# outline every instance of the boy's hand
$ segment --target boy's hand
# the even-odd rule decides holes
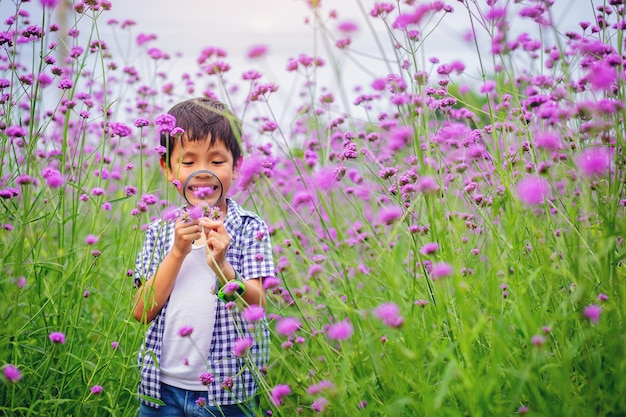
[[[201,238],[201,228],[198,220],[186,221],[182,221],[181,219],[177,219],[175,225],[175,233],[174,244],[172,250],[176,250],[179,255],[185,256],[191,252],[192,248],[192,242]]]
[[[226,264],[226,253],[229,247],[231,241],[231,237],[226,230],[222,220],[212,220],[208,218],[201,218],[199,221],[199,225],[203,228],[206,236],[206,247],[207,263],[219,277],[224,274],[224,268]]]

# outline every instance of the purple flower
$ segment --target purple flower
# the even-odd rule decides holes
[[[255,58],[260,57],[266,54],[268,50],[267,46],[261,45],[256,45],[254,46],[253,46],[248,50],[247,57],[251,59]]]
[[[616,80],[617,75],[615,69],[607,63],[603,61],[600,61],[595,63],[589,67],[589,73],[587,77],[592,86],[596,90],[601,90],[610,87]]]
[[[545,345],[546,340],[545,336],[541,335],[534,335],[533,337],[532,335],[531,342],[532,344],[538,347],[541,347],[544,343]]]
[[[182,326],[178,331],[178,335],[182,337],[187,337],[191,335],[194,329],[192,326]]]
[[[98,237],[92,234],[88,234],[85,239],[85,243],[88,245],[93,245],[99,241]]]
[[[416,184],[416,191],[425,194],[429,194],[439,191],[439,186],[435,178],[429,176],[425,176],[420,178]]]
[[[266,290],[276,287],[280,286],[280,279],[275,277],[268,277],[263,280],[263,289]],[[280,261],[279,259],[279,263],[280,265]]]
[[[255,322],[259,321],[265,317],[265,309],[258,305],[252,305],[248,306],[242,310],[241,315],[243,319],[249,322]]]
[[[431,242],[424,244],[420,251],[421,254],[426,256],[434,253],[438,251],[439,247],[439,245],[435,242]]]
[[[496,86],[496,85],[495,81],[490,80],[486,80],[480,87],[479,92],[482,94],[488,93],[492,91]]]
[[[124,187],[125,193],[127,197],[137,194],[137,188],[131,185],[128,185]]]
[[[66,342],[66,338],[63,332],[52,332],[49,334],[49,338],[52,343],[59,344],[65,344]]]
[[[403,148],[410,143],[413,137],[413,128],[409,126],[400,126],[393,129],[390,133],[388,141],[388,146],[391,151],[395,151],[399,150]]]
[[[190,220],[195,220],[199,219],[204,216],[201,208],[194,206],[190,206],[186,211],[187,214]]]
[[[520,181],[517,186],[517,193],[520,200],[529,205],[533,205],[542,204],[548,196],[550,191],[550,186],[546,179],[536,176],[528,176]]]
[[[161,114],[155,118],[154,122],[157,127],[158,133],[169,133],[175,126],[176,121],[175,117],[169,114]]]
[[[414,302],[414,304],[417,306],[419,306],[423,308],[430,303],[427,300],[423,299],[419,299]]]
[[[248,351],[252,345],[254,341],[252,337],[245,337],[235,340],[233,346],[233,352],[235,356],[239,358],[244,356]]]
[[[98,395],[102,393],[103,391],[103,387],[99,385],[93,385],[95,386],[91,387],[91,393],[94,395]]]
[[[57,3],[58,5],[59,0],[40,0],[40,4],[44,7],[48,7],[51,8],[56,7]]]
[[[329,403],[327,399],[323,397],[319,397],[316,401],[312,403],[311,408],[317,412],[318,413],[322,412],[328,405]]]
[[[396,206],[388,206],[380,209],[378,215],[379,220],[383,224],[389,225],[399,220],[403,215],[403,211],[400,207]]]
[[[69,79],[63,79],[59,82],[58,87],[59,89],[66,90],[70,89],[74,86],[73,82]]]
[[[221,388],[227,391],[232,391],[233,385],[234,387],[234,382],[235,382],[233,377],[225,377],[221,384]]]
[[[55,189],[61,187],[65,182],[60,172],[56,169],[51,167],[47,167],[42,170],[42,176],[46,181],[50,188]]]
[[[430,273],[432,279],[435,280],[449,276],[453,273],[453,267],[449,264],[444,262],[440,262],[432,265]]]
[[[312,385],[307,389],[307,393],[311,395],[316,395],[327,389],[334,389],[334,386],[335,387],[333,383],[327,380],[323,380],[318,383]]]
[[[403,323],[403,319],[400,313],[400,309],[396,304],[392,303],[383,303],[377,307],[373,310],[373,314],[378,318],[382,320],[385,325],[391,327],[400,327]]]
[[[121,122],[113,122],[109,123],[109,125],[113,134],[120,137],[125,137],[130,136],[132,135],[132,131],[130,127],[125,124]]]
[[[164,210],[162,216],[165,221],[172,221],[177,219],[180,215],[180,214],[179,210],[175,207],[169,207]]]
[[[35,184],[37,183],[36,179],[26,174],[24,174],[19,176],[15,179],[15,183],[18,185],[22,185]]]
[[[116,341],[115,341],[111,343],[111,347],[113,350],[117,350],[119,346],[119,343]]]
[[[592,177],[601,176],[609,169],[610,163],[610,155],[608,150],[603,147],[597,147],[595,148],[589,148],[582,151],[581,154],[576,157],[576,162],[582,174],[587,177]]]
[[[272,403],[277,407],[282,405],[284,397],[291,393],[291,390],[289,386],[284,384],[278,384],[271,390],[270,394]]]
[[[94,196],[100,196],[104,194],[105,192],[106,191],[102,188],[100,187],[96,187],[91,190],[91,194]]]
[[[599,321],[602,310],[602,307],[599,306],[594,304],[592,304],[585,307],[583,313],[585,317],[586,317],[594,324],[598,323]]]
[[[207,386],[214,382],[214,375],[209,372],[205,372],[200,375],[200,380],[203,385]]]
[[[286,336],[292,335],[294,333],[302,327],[302,324],[296,319],[292,317],[285,317],[276,324],[276,331],[279,335]]]
[[[195,404],[199,407],[205,407],[207,404],[207,402],[205,398],[203,397],[199,397],[195,402]]]
[[[327,327],[326,333],[327,337],[332,340],[347,340],[352,336],[353,332],[353,326],[349,321],[345,320],[333,324]]]
[[[17,280],[17,286],[18,288],[22,288],[27,285],[26,284],[27,282],[25,277],[24,276],[20,276]]]
[[[240,281],[229,281],[224,285],[223,290],[224,290],[224,294],[228,295],[232,295],[237,294],[241,290]]]
[[[18,368],[12,364],[8,364],[3,367],[3,373],[5,377],[9,382],[14,383],[15,383],[22,379],[22,375]]]
[[[538,148],[550,150],[557,150],[562,147],[560,138],[557,134],[551,133],[540,133],[536,135],[534,140],[535,144]]]

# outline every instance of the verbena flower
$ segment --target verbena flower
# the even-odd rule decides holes
[[[353,331],[354,330],[352,325],[349,321],[345,320],[329,325],[326,331],[327,337],[332,340],[347,340],[352,337]]]
[[[154,123],[156,126],[159,133],[170,133],[175,126],[176,122],[175,117],[169,114],[165,113],[160,115],[155,118]]]
[[[250,59],[256,58],[260,57],[264,55],[268,52],[268,47],[264,45],[255,45],[250,48],[247,53],[247,57]]]
[[[286,317],[281,320],[277,322],[275,328],[277,333],[282,336],[287,336],[291,335],[301,328],[302,324],[294,317]]]
[[[430,272],[430,277],[434,280],[450,276],[453,272],[453,267],[449,264],[444,262],[440,262],[432,265]]]
[[[4,366],[2,370],[5,377],[9,382],[14,383],[15,383],[21,380],[23,376],[19,369],[14,365],[12,364],[8,364]]]
[[[420,250],[421,255],[430,255],[438,251],[439,247],[439,245],[435,242],[431,242],[424,244]]]
[[[394,223],[400,219],[404,215],[403,211],[400,207],[396,206],[388,206],[380,209],[378,215],[379,219],[382,224],[389,225]]]
[[[332,390],[336,387],[335,386],[331,381],[326,380],[322,380],[322,381],[312,385],[307,389],[307,393],[311,395],[316,395],[324,391],[328,390]]]
[[[591,323],[596,324],[599,322],[601,313],[602,313],[602,307],[599,306],[595,304],[591,304],[591,305],[586,306],[583,311],[584,316],[589,319]]]
[[[253,304],[249,305],[242,310],[241,315],[243,319],[249,322],[256,322],[262,320],[265,316],[265,309],[259,305]]]
[[[234,385],[235,381],[233,377],[225,377],[221,384],[220,384],[222,389],[227,391],[231,391]]]
[[[581,154],[576,157],[576,162],[579,169],[582,174],[587,177],[596,177],[604,175],[609,168],[611,158],[608,150],[603,147],[596,147],[594,148],[589,148],[582,151]]]
[[[320,413],[327,407],[329,403],[327,399],[323,397],[321,397],[312,403],[311,408],[318,413]]]
[[[60,332],[52,332],[49,334],[49,338],[52,343],[59,344],[65,344],[66,342],[66,338],[64,333]]]
[[[208,372],[203,372],[200,376],[200,380],[203,385],[209,385],[214,382],[215,379],[212,373]]]
[[[99,385],[93,385],[90,390],[93,395],[98,395],[102,393],[103,391],[103,387]]]
[[[59,0],[39,0],[40,4],[44,7],[47,7],[52,8],[56,7],[59,2]]]
[[[239,358],[244,356],[248,351],[252,345],[254,341],[252,337],[244,337],[236,340],[233,345],[233,354]]]
[[[531,342],[532,344],[538,347],[541,347],[544,343],[545,345],[546,340],[545,336],[541,335],[534,335],[533,337],[532,335]]]
[[[386,326],[393,327],[400,327],[403,323],[403,319],[401,315],[399,307],[393,303],[383,303],[377,307],[373,310],[373,314],[378,318],[383,321]]]
[[[270,394],[270,398],[273,404],[278,407],[283,405],[284,401],[284,397],[291,393],[291,389],[288,385],[284,384],[278,384],[271,390]]]
[[[205,398],[203,397],[199,397],[195,402],[195,404],[199,407],[203,408],[204,407],[207,405],[207,402]]]
[[[187,337],[191,335],[194,329],[192,326],[182,326],[178,331],[178,335],[182,337]]]
[[[535,176],[529,176],[522,179],[517,185],[517,195],[521,201],[529,205],[533,205],[542,204],[549,195],[550,191],[550,184],[543,178]]]
[[[222,218],[223,214],[219,207],[215,206],[214,206],[210,208],[210,209],[207,216],[208,217],[212,220],[218,220]]]

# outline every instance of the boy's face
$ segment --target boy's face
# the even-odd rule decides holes
[[[233,156],[222,140],[218,138],[212,147],[210,144],[210,136],[204,140],[194,141],[188,141],[184,138],[176,142],[170,158],[170,167],[167,166],[167,162],[161,158],[161,166],[169,182],[177,180],[181,183],[177,188],[178,192],[184,197],[182,187],[189,175],[198,170],[209,170],[218,176],[221,181],[223,188],[223,197],[217,205],[226,214],[227,205],[225,199],[233,182],[237,177],[239,165],[239,161],[233,161]],[[201,183],[202,179],[202,175],[198,175],[192,182],[196,182],[196,178]],[[212,195],[209,199],[213,199]]]

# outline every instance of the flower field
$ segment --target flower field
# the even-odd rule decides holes
[[[302,15],[323,47],[313,55],[307,50],[279,65],[297,85],[272,80],[255,65],[269,50],[259,45],[249,51],[250,68],[232,67],[227,50],[214,43],[197,52],[196,67],[173,79],[158,66],[177,59],[173,51],[160,50],[157,37],[137,32],[133,20],[120,21],[107,17],[116,2],[94,0],[72,3],[70,25],[57,20],[56,0],[5,1],[0,32],[0,280],[0,415],[12,416],[136,416],[139,375],[136,358],[147,327],[133,319],[133,272],[147,224],[182,202],[160,169],[156,120],[176,102],[203,95],[225,101],[243,121],[244,162],[230,196],[246,208],[258,212],[270,228],[277,279],[264,282],[267,293],[266,317],[271,336],[270,362],[261,379],[259,416],[626,416],[626,249],[625,132],[626,100],[624,36],[626,18],[623,0],[574,2],[589,9],[589,19],[564,32],[555,22],[551,4],[565,0],[355,2],[369,23],[368,27],[349,23],[332,10],[332,1],[302,0]],[[423,48],[445,20],[460,14],[470,30],[461,42],[474,46],[478,65],[423,56]],[[342,70],[342,59],[359,60],[364,49],[386,61],[385,73],[368,73],[365,85],[338,91],[318,82]],[[273,99],[286,88],[298,98],[288,118],[276,118]],[[132,54],[119,54],[115,40],[101,37],[104,27],[133,39]],[[385,31],[377,45],[359,45],[356,32]],[[244,313],[254,317],[260,309],[248,306]]]

